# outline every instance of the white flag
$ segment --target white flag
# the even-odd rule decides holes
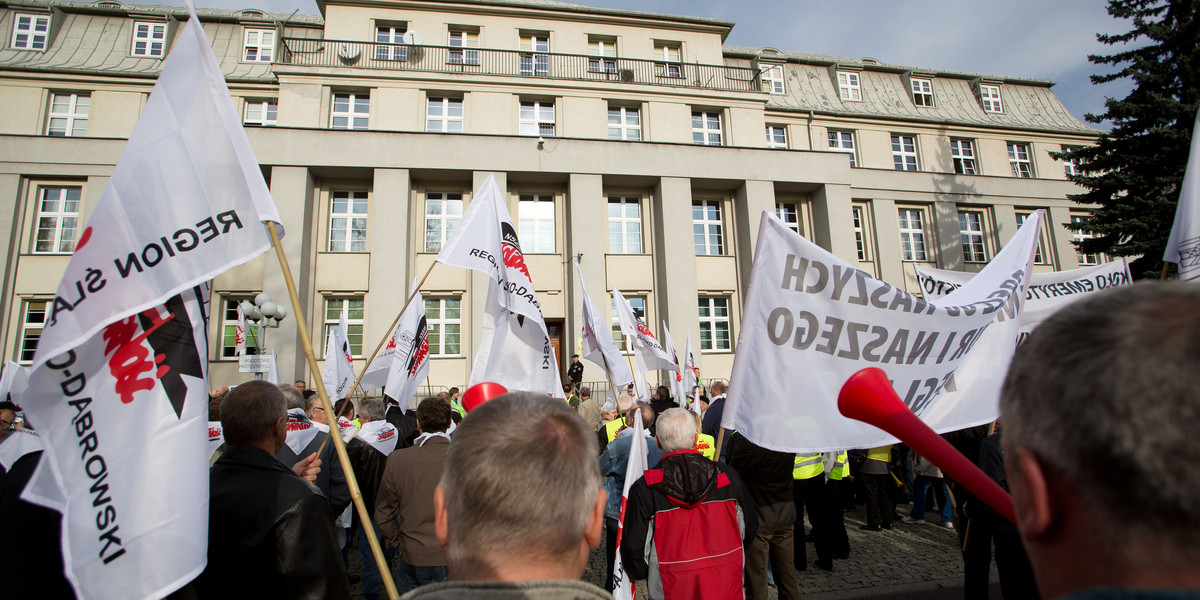
[[[1200,277],[1200,112],[1198,112],[1194,126],[1188,163],[1184,179],[1181,186],[1175,217],[1163,258],[1164,262],[1172,262],[1178,265],[1180,280],[1190,280]]]
[[[583,299],[582,352],[582,357],[600,366],[609,376],[613,385],[621,387],[632,381],[633,377],[627,363],[622,357],[612,337],[610,328],[605,325],[605,320],[590,299],[579,267],[578,258],[573,258],[575,269],[579,277]]]
[[[353,367],[353,360],[347,335],[347,328],[344,311],[339,319],[339,325],[337,329],[330,331],[326,346],[324,367],[322,375],[327,394],[333,402],[344,398],[351,392],[350,387],[353,383],[355,378]]]
[[[207,553],[208,469],[205,430],[208,399],[206,375],[208,297],[204,282],[265,252],[271,241],[260,221],[280,221],[239,120],[216,59],[190,4],[190,17],[179,34],[157,82],[70,259],[48,315],[23,404],[47,448],[25,498],[63,513],[62,539],[66,575],[82,599],[160,598],[194,578],[204,568]]]
[[[246,355],[248,325],[247,320],[243,312],[240,303],[237,308],[237,320],[235,328],[235,355],[239,357]]]
[[[557,360],[539,315],[537,320],[518,314],[514,314],[503,308],[497,297],[504,295],[495,282],[490,284],[483,322],[480,347],[476,354],[470,377],[469,386],[488,381],[502,384],[511,391],[519,390],[545,394],[560,398],[564,398]]]
[[[266,379],[270,383],[277,386],[281,384],[278,368],[276,352],[272,351]]]
[[[651,391],[646,376],[647,368],[642,358],[641,354],[634,352],[634,360],[636,364],[636,368],[634,371],[634,389],[637,396],[637,400],[645,402],[650,402]]]
[[[648,451],[640,409],[635,412],[631,446],[627,464],[620,508],[616,545],[619,550],[623,531],[629,491],[632,485],[643,476],[648,464]],[[618,550],[615,557],[613,570],[615,581],[613,596],[615,600],[632,600],[636,597],[635,588],[635,581],[624,570],[621,554]]]
[[[1023,308],[1019,318],[1019,344],[1039,325],[1060,309],[1088,295],[1112,287],[1131,285],[1132,280],[1126,263],[1124,259],[1096,266],[1063,271],[1031,274]],[[924,297],[929,300],[937,300],[953,292],[974,277],[974,273],[929,268],[916,265],[915,272]]]
[[[21,402],[21,397],[28,386],[30,373],[28,369],[11,360],[7,360],[4,365],[3,372],[0,376],[0,401],[9,401],[19,405]]]
[[[781,452],[819,452],[893,444],[897,439],[871,425],[843,417],[837,409],[837,396],[844,382],[862,367],[875,366],[885,370],[904,403],[935,431],[944,432],[989,422],[997,418],[999,390],[1016,344],[1018,317],[1025,295],[1043,211],[1036,212],[983,271],[945,299],[932,301],[917,297],[874,278],[801,237],[774,216],[763,212],[722,427],[737,430],[757,445]]]
[[[680,361],[674,345],[673,339],[668,330],[665,320],[662,324],[662,329],[666,352],[673,360],[675,367],[674,372],[669,372],[671,392],[677,402],[682,406],[686,402],[685,395],[685,389],[683,386],[683,375]]]
[[[427,378],[430,364],[429,359],[428,326],[422,297],[418,292],[413,301],[403,314],[397,328],[397,333],[393,340],[396,345],[396,352],[391,363],[384,391],[386,395],[398,401],[401,411],[406,411],[421,382]],[[441,335],[447,335],[442,330]]]
[[[699,377],[699,372],[695,362],[695,357],[693,353],[691,340],[689,332],[686,338],[686,352],[683,367],[683,372],[684,385],[686,392],[690,394],[695,386],[698,385]],[[699,397],[693,399],[693,403],[698,406]]]
[[[621,329],[623,334],[631,337],[635,353],[642,358],[646,369],[664,369],[670,371],[677,370],[675,362],[641,319],[636,314],[629,303],[614,286],[613,291],[614,302]]]
[[[499,188],[491,174],[476,192],[458,225],[437,256],[436,261],[449,265],[486,273],[505,293],[496,296],[500,306],[513,313],[534,319],[536,325],[546,332],[539,301],[520,247],[517,234]]]

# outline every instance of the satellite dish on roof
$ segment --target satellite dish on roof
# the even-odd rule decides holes
[[[423,38],[423,34],[417,31],[408,31],[404,33],[402,38],[404,43],[410,45],[423,45],[424,40]]]

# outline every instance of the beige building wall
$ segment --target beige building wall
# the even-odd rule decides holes
[[[726,90],[698,80],[623,82],[619,78],[531,77],[304,64],[294,57],[262,65],[245,63],[235,42],[220,59],[239,115],[248,101],[276,100],[277,124],[246,129],[288,232],[283,241],[303,309],[266,334],[284,380],[312,379],[295,322],[303,318],[319,360],[324,346],[325,302],[332,298],[362,298],[365,308],[363,349],[354,367],[360,372],[407,300],[413,280],[429,274],[421,288],[425,299],[461,301],[459,352],[431,358],[430,387],[466,386],[479,344],[488,281],[486,276],[436,264],[424,244],[427,194],[458,191],[468,207],[474,190],[494,172],[515,225],[521,225],[520,195],[541,193],[554,199],[554,250],[525,254],[546,318],[558,329],[561,364],[579,348],[584,283],[607,328],[611,325],[611,290],[646,299],[646,323],[657,332],[666,320],[680,352],[690,335],[706,379],[727,377],[732,368],[760,217],[783,203],[796,205],[801,235],[887,281],[914,291],[916,264],[975,271],[984,264],[964,260],[957,213],[974,210],[983,215],[988,259],[1015,233],[1017,214],[1047,208],[1041,271],[1075,268],[1079,262],[1065,224],[1082,209],[1065,199],[1079,189],[1065,179],[1063,164],[1049,156],[1063,147],[1094,143],[1096,133],[1076,121],[1036,122],[1013,102],[1003,118],[918,118],[877,110],[871,102],[905,102],[868,87],[862,104],[840,103],[826,58],[786,53],[776,56],[786,74],[786,94]],[[1,91],[6,110],[0,117],[0,227],[7,247],[0,315],[3,358],[19,357],[27,331],[25,306],[52,296],[70,255],[35,253],[39,185],[81,188],[81,223],[91,214],[154,81],[143,72],[99,71],[67,75],[57,66],[12,70],[12,52],[0,47]],[[549,34],[551,53],[589,55],[589,38],[616,41],[618,59],[654,61],[656,44],[678,46],[684,63],[757,69],[766,51],[722,45],[733,24],[704,19],[657,17],[618,11],[557,11],[538,4],[457,5],[415,1],[400,7],[327,2],[323,23],[312,18],[289,26],[292,35],[370,43],[379,24],[400,24],[423,34],[427,46],[445,46],[450,27],[477,27],[480,51],[518,51],[522,33]],[[221,354],[224,300],[268,292],[277,302],[287,298],[285,279],[273,257],[263,257],[214,278],[210,357],[214,386],[249,379]],[[343,189],[368,193],[366,251],[330,252],[330,194]],[[50,93],[66,91],[91,94],[87,132],[83,139],[45,137]],[[638,198],[642,252],[626,255],[610,246],[608,198]],[[718,256],[695,256],[693,205],[695,200],[713,200],[721,205],[724,248]],[[370,93],[369,131],[331,131],[332,94],[350,91]],[[700,299],[728,300],[730,348],[701,350]],[[534,100],[555,103],[555,132],[542,143],[517,135],[520,103]],[[429,97],[462,97],[464,135],[425,133]],[[919,210],[927,256],[918,262],[901,256],[899,210]],[[639,109],[641,142],[609,140],[608,107]],[[722,116],[722,147],[693,146],[691,113],[702,109]],[[916,137],[919,172],[894,171],[892,134]],[[974,141],[979,175],[955,175],[949,141],[960,138]],[[1015,179],[1007,150],[1009,143],[1028,144],[1034,178]],[[903,87],[897,70],[863,63],[864,85]],[[1033,94],[1057,104],[1044,82],[1005,81],[1004,94]],[[853,132],[855,167],[826,141],[829,130]],[[948,100],[968,83],[962,74],[931,74]],[[206,27],[238,41],[247,22],[231,17]],[[767,149],[766,125],[786,128],[788,150]],[[98,7],[88,13],[122,27],[129,20],[120,10]],[[603,382],[603,370],[585,361],[585,382]],[[864,257],[859,257],[853,210],[859,211]],[[818,110],[806,94],[823,94],[830,104]],[[161,60],[137,66],[150,74]],[[581,256],[579,274],[570,262]]]

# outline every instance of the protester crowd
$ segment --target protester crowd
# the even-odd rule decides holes
[[[1009,523],[932,463],[903,445],[797,455],[768,449],[721,425],[727,385],[721,380],[674,399],[666,385],[639,399],[632,385],[601,405],[573,372],[563,401],[521,391],[506,394],[465,411],[456,388],[408,408],[387,397],[338,402],[331,416],[303,380],[279,387],[259,380],[213,391],[210,407],[210,508],[207,568],[174,595],[181,598],[349,598],[348,554],[357,537],[364,599],[387,597],[368,534],[377,538],[398,591],[408,598],[607,598],[626,578],[644,581],[649,598],[766,598],[771,584],[783,600],[802,597],[796,572],[814,566],[829,571],[852,553],[843,512],[859,503],[867,507],[867,532],[898,527],[941,526],[959,531],[966,598],[986,598],[993,554],[1005,598],[1198,598],[1200,587],[1200,488],[1194,467],[1200,448],[1193,440],[1200,355],[1200,290],[1182,285],[1134,285],[1071,306],[1046,323],[1018,350],[1003,388],[1001,421],[943,435],[1013,497],[1018,523]],[[0,402],[0,525],[6,531],[0,553],[6,597],[74,597],[62,571],[58,513],[20,500],[42,452],[21,450],[34,439],[15,404]],[[589,553],[606,539],[607,591],[582,580]],[[334,434],[344,440],[353,476],[345,472],[330,440]],[[627,482],[630,460],[645,446],[645,472]],[[355,487],[370,518],[363,520],[351,501]],[[805,536],[814,540],[816,559],[809,564]]]

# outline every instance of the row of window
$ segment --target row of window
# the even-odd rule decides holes
[[[86,132],[90,102],[88,93],[51,93],[45,134],[53,136],[83,136]],[[361,130],[369,128],[370,92],[333,93],[330,122],[332,129]],[[430,96],[426,103],[426,132],[463,133],[464,110],[462,97]],[[555,106],[553,101],[532,100],[519,102],[518,134],[528,136],[554,136],[556,132]],[[632,141],[642,140],[640,107],[612,104],[607,108],[608,139]],[[724,145],[721,111],[697,110],[692,112],[693,143],[704,145]],[[895,170],[919,171],[916,136],[894,133],[890,138]],[[956,174],[980,174],[974,139],[950,138],[950,152]],[[244,124],[270,126],[277,124],[277,105],[275,100],[247,99],[244,104]],[[1007,148],[1012,177],[1029,178],[1035,176],[1029,143],[1009,142]],[[855,131],[829,129],[826,150],[847,154],[852,167],[858,166]],[[766,127],[766,145],[770,148],[788,149],[786,126],[769,123]],[[1067,175],[1078,174],[1074,161],[1066,160],[1063,167]],[[1063,151],[1073,149],[1064,145]]]
[[[842,101],[857,102],[863,101],[860,73],[853,71],[837,71],[837,80],[839,96]],[[909,81],[909,89],[914,106],[926,108],[935,107],[935,96],[931,79],[912,77]],[[1000,87],[996,85],[980,84],[978,90],[980,106],[987,113],[1004,113]],[[781,66],[775,65],[763,71],[762,80],[763,91],[776,94],[785,93]]]
[[[51,15],[41,14],[23,14],[19,13],[15,15],[13,31],[10,41],[10,48],[18,50],[45,51],[48,46]],[[166,52],[167,22],[134,21],[131,25],[132,31],[129,55],[133,57],[152,58],[163,58]],[[244,28],[242,60],[246,62],[261,62],[270,63],[273,59],[276,34],[275,29]]]
[[[973,175],[981,174],[974,140],[961,138],[950,138],[949,147],[955,173]],[[893,157],[894,170],[919,171],[916,135],[892,134],[890,138]],[[1023,142],[1006,142],[1011,177],[1032,178],[1034,173],[1030,144]],[[854,131],[829,129],[827,133],[827,151],[847,153],[852,167],[858,166]],[[787,148],[784,127],[779,125],[768,125],[766,133],[769,147]],[[1080,172],[1074,160],[1064,158],[1064,171],[1066,175],[1075,175]],[[1061,146],[1063,152],[1077,149],[1071,146]]]
[[[38,186],[33,252],[41,254],[71,253],[74,249],[79,220],[81,188],[76,186]],[[328,252],[366,252],[369,195],[363,190],[335,190],[330,193]],[[517,205],[519,236],[527,254],[556,253],[556,208],[553,194],[519,194]],[[641,198],[636,196],[611,196],[607,198],[608,216],[608,252],[614,254],[644,254]],[[456,228],[464,213],[464,193],[430,191],[425,193],[423,252],[438,252]],[[723,202],[718,199],[694,199],[692,203],[693,239],[695,256],[724,256],[727,247]],[[926,243],[926,210],[921,208],[900,208],[898,216],[902,259],[906,261],[929,261]],[[985,211],[976,209],[959,210],[958,217],[964,260],[969,263],[983,263],[990,259],[985,240]],[[859,261],[871,261],[863,204],[853,206],[853,226]],[[776,201],[776,215],[797,233],[803,234],[798,203]],[[1097,255],[1078,254],[1079,265],[1099,264]],[[1039,242],[1035,263],[1047,264]],[[1092,237],[1088,232],[1074,232],[1076,241]],[[1018,212],[1018,226],[1031,213]]]
[[[964,209],[957,212],[961,245],[964,261],[968,263],[985,263],[991,258],[985,233],[987,215],[984,209]],[[923,208],[898,208],[899,229],[901,241],[901,256],[904,261],[931,261],[926,244],[926,213]],[[1037,265],[1050,265],[1043,248],[1044,236],[1039,234],[1034,260]],[[1092,266],[1100,263],[1100,255],[1077,252],[1077,261],[1080,266]],[[1092,238],[1093,234],[1087,231],[1072,231],[1072,240],[1078,242]],[[860,209],[856,206],[854,215],[856,242],[860,234]],[[1019,228],[1033,212],[1016,212],[1016,221]],[[859,260],[867,260],[864,243],[858,242]],[[1081,222],[1085,217],[1081,215],[1071,215],[1071,223]]]
[[[424,307],[428,330],[429,352],[431,356],[462,357],[462,309],[460,296],[424,298]],[[363,358],[365,309],[363,296],[348,297],[327,297],[324,302],[323,341],[344,317],[347,329],[346,333],[352,355],[357,358]],[[729,351],[731,347],[731,323],[728,297],[711,297],[703,296],[698,298],[701,349],[707,351]],[[25,303],[18,353],[20,362],[28,363],[33,361],[41,334],[46,324],[48,301],[34,300]],[[238,305],[251,297],[226,296],[224,300],[220,344],[220,359],[232,359],[236,357],[236,326],[238,319]],[[612,326],[614,338],[622,351],[627,351],[626,341],[621,333],[614,305]],[[628,300],[639,317],[645,318],[645,296],[628,296]],[[247,334],[247,352],[254,355],[257,351],[256,329],[251,327]]]

